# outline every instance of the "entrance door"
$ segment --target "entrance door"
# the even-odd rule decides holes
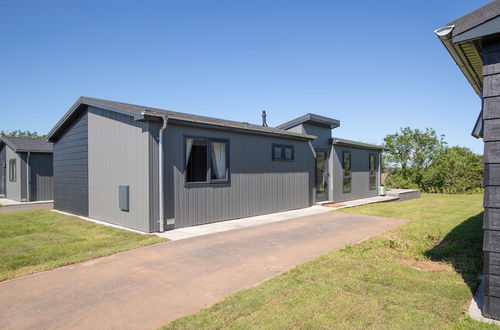
[[[30,201],[44,201],[53,199],[53,180],[52,155],[50,154],[32,153],[30,157]]]
[[[316,151],[316,202],[327,201],[327,168],[326,170],[327,162],[327,153],[323,151]]]

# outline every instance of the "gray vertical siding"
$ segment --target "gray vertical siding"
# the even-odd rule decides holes
[[[286,130],[292,132],[299,133],[303,134],[304,132],[303,125],[301,124],[296,126],[295,126],[288,129]]]
[[[329,140],[332,136],[330,128],[306,123],[304,123],[288,129],[288,131],[305,134],[316,136],[317,138],[309,142],[311,148],[316,150],[323,151],[327,153],[326,157],[327,185],[327,193],[326,200],[333,200],[332,189],[329,188],[332,184],[332,179],[331,174],[333,169],[331,165],[332,161],[331,149],[329,144]],[[315,173],[316,169],[314,167],[314,173],[312,173],[314,176],[313,187],[310,192],[312,202],[316,202],[316,178]],[[310,154],[315,158],[315,154]]]
[[[337,170],[331,156],[333,150],[328,143],[332,133],[329,128],[303,124],[293,129],[319,137],[313,141],[297,140],[287,137],[260,135],[193,124],[182,124],[177,121],[169,122],[164,138],[164,200],[159,200],[158,152],[160,121],[140,121],[129,115],[87,105],[78,116],[54,142],[54,192],[55,208],[145,232],[157,231],[159,227],[159,204],[163,204],[165,208],[163,221],[166,229],[185,227],[311,206],[315,201],[315,149],[327,152],[327,170],[333,173]],[[187,184],[185,176],[185,140],[186,136],[203,138],[224,139],[229,141],[229,182],[214,184]],[[357,166],[356,150],[353,154],[353,192],[348,196],[342,196],[344,200],[376,195],[376,191],[365,192],[357,188],[357,170],[367,177],[358,186],[368,188],[368,152],[363,166]],[[295,158],[292,162],[272,160],[272,144],[293,145]],[[128,209],[120,208],[119,188],[127,185],[129,194]],[[334,184],[341,188],[341,182],[336,184],[330,174],[328,193],[331,200],[334,195]]]
[[[86,110],[75,120],[53,144],[54,149],[53,156],[53,186],[54,208],[58,210],[84,216],[88,216],[88,116]]]
[[[0,195],[5,196],[6,192],[5,186],[6,184],[6,148],[5,144],[2,148],[0,145]]]
[[[6,147],[6,159],[7,165],[6,169],[7,171],[6,190],[7,192],[6,197],[10,199],[18,201],[22,201],[22,194],[21,187],[23,178],[21,171],[22,165],[22,161],[20,156],[7,146]],[[16,181],[12,183],[9,179],[9,168],[11,159],[16,159]]]
[[[136,121],[130,116],[92,107],[88,108],[88,158],[89,164],[88,168],[89,186],[89,217],[134,229],[149,232],[153,231],[150,225],[150,181],[149,177],[150,171],[150,142],[149,123]],[[125,185],[129,186],[130,207],[129,211],[122,211],[119,206],[119,185]]]
[[[322,151],[326,152],[326,176],[327,176],[326,180],[327,184],[326,191],[326,197],[318,199],[316,192],[316,186],[314,186],[312,192],[315,202],[327,200],[332,200],[332,196],[330,192],[331,191],[330,187],[332,183],[329,164],[331,163],[331,149],[329,144],[329,140],[331,137],[331,128],[320,126],[305,123],[299,126],[302,126],[303,133],[311,135],[318,137],[311,141],[311,145],[314,149],[318,151]],[[316,182],[316,175],[315,177],[315,184]]]
[[[332,136],[331,135],[331,129],[327,127],[309,124],[306,123],[301,125],[305,134],[316,136],[317,138],[312,141],[312,145],[316,148],[322,149],[326,151],[329,149],[329,140]]]
[[[31,153],[29,162],[30,168],[30,201],[36,201],[53,200],[53,158],[52,154],[36,153]]]
[[[150,224],[149,224],[151,231],[159,231],[159,158],[158,148],[160,124],[148,123],[149,131],[150,133],[148,137],[149,159],[149,193],[150,197],[149,208],[149,218]],[[165,206],[165,194],[163,202]]]
[[[330,201],[335,201],[334,191],[335,189],[334,185],[336,184],[339,185],[338,181],[339,180],[334,177],[338,175],[338,158],[334,148],[331,144],[328,150],[328,161],[327,165],[328,171],[328,185],[327,189],[328,199]]]
[[[4,195],[8,198],[19,201],[28,201],[28,182],[27,178],[28,172],[27,163],[27,153],[23,152],[16,153],[6,145],[0,151],[0,195]],[[53,198],[52,187],[52,154],[30,153],[30,171],[31,175],[29,180],[31,187],[29,201],[50,200]],[[9,169],[9,159],[16,159],[17,178],[15,182],[10,182],[8,177]],[[7,185],[10,191],[7,196]]]
[[[27,190],[28,186],[27,173],[27,153],[20,152],[18,154],[20,158],[20,165],[21,181],[19,182],[21,190],[21,200],[24,201],[28,201]]]
[[[166,199],[173,199],[173,211],[171,203],[166,203],[168,217],[174,214],[176,228],[198,225],[213,222],[239,218],[311,206],[310,193],[312,189],[314,165],[314,159],[311,154],[311,150],[307,142],[230,132],[176,125],[169,125],[166,136],[166,153],[167,157],[166,172]],[[185,182],[185,136],[229,139],[229,151],[230,183],[192,186],[187,186]],[[295,151],[295,162],[272,161],[272,143],[294,145]]]
[[[369,154],[375,154],[378,163],[378,158],[379,152],[374,150],[362,149],[344,146],[337,146],[335,145],[330,148],[332,148],[331,166],[332,170],[330,174],[332,183],[330,186],[330,195],[335,202],[340,202],[370,197],[374,197],[378,195],[377,189],[371,190],[369,188]],[[351,193],[343,193],[343,180],[342,157],[343,150],[351,152],[351,168],[352,172],[351,187]]]
[[[483,227],[484,231],[484,276],[485,280],[483,314],[494,318],[500,318],[500,266],[500,222],[500,179],[500,132],[498,128],[500,124],[500,69],[499,65],[500,59],[500,41],[487,45],[483,45],[484,66],[483,111],[484,126],[483,138],[485,145],[484,153],[485,173],[485,179],[484,184],[485,188],[484,203],[485,210]]]

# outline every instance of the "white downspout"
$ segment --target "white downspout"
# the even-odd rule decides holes
[[[27,152],[26,169],[26,190],[27,188],[26,201],[29,202],[30,202],[31,197],[30,194],[30,172],[30,168],[29,164],[30,160],[30,152]]]

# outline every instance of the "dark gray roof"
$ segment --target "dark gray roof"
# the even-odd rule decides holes
[[[454,25],[453,34],[452,36],[454,37],[471,29],[495,17],[500,15],[500,1],[496,0],[468,14],[449,23],[448,25]]]
[[[483,68],[482,45],[481,41],[492,36],[500,33],[500,0],[496,0],[462,17],[451,22],[447,26],[434,31],[442,42],[479,97],[482,97],[483,85]],[[482,137],[482,111],[471,134],[477,138]]]
[[[213,126],[221,128],[242,130],[250,133],[282,136],[284,137],[310,140],[316,138],[315,136],[291,132],[282,129],[252,124],[197,115],[143,106],[94,98],[86,97],[80,97],[77,101],[48,134],[47,140],[53,141],[64,128],[66,124],[82,106],[92,106],[115,112],[122,113],[133,116],[137,120],[147,120],[153,114],[157,114],[167,116],[170,121],[176,121]]]
[[[5,144],[9,146],[14,152],[30,152],[49,153],[53,153],[53,147],[52,143],[46,142],[42,139],[28,138],[23,138],[3,136],[0,139],[0,144]]]
[[[303,123],[310,123],[321,126],[331,128],[335,128],[340,126],[340,122],[339,120],[314,114],[308,113],[300,117],[294,119],[278,126],[276,128],[285,129],[289,129]]]
[[[483,85],[483,76],[482,71],[483,65],[480,39],[500,32],[500,0],[496,0],[462,17],[451,22],[443,28],[435,30],[435,32],[443,43],[478,95],[481,97]]]
[[[381,151],[386,150],[386,148],[382,146],[356,141],[338,138],[334,137],[330,139],[330,144],[347,146],[359,148],[368,149]]]

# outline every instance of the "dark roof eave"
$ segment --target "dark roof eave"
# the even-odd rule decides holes
[[[48,142],[53,142],[55,138],[57,138],[58,134],[61,130],[66,122],[79,110],[82,105],[91,106],[102,109],[131,116],[136,120],[144,120],[144,115],[140,116],[136,114],[128,112],[113,108],[107,107],[102,105],[94,104],[91,102],[83,101],[83,97],[80,97],[66,113],[58,122],[47,135],[46,140]]]
[[[455,25],[456,27],[453,31],[453,37],[460,35],[475,28],[476,27],[494,18],[500,14],[500,1],[493,1],[455,20],[447,25]]]
[[[17,152],[17,147],[9,141],[9,140],[2,136],[0,136],[0,143],[4,145],[6,145],[15,152]]]
[[[42,153],[51,154],[54,152],[52,151],[43,150],[29,149],[18,149],[14,151],[17,153]]]
[[[53,142],[55,137],[57,137],[57,135],[65,122],[76,112],[82,103],[82,98],[80,97],[70,108],[56,124],[47,135],[46,140],[48,142]]]
[[[340,121],[336,119],[326,117],[310,113],[304,115],[289,121],[277,126],[277,128],[286,130],[294,127],[299,125],[303,123],[307,123],[311,122],[331,129],[336,128],[340,126]]]
[[[272,136],[277,137],[296,140],[308,141],[316,139],[317,137],[312,135],[298,134],[285,134],[270,132],[262,131],[258,131],[254,129],[247,129],[222,125],[192,121],[180,118],[174,118],[168,117],[169,122],[181,125],[207,128],[216,128],[222,130],[242,133],[258,135]]]
[[[53,151],[46,148],[41,148],[34,147],[32,148],[20,147],[10,139],[21,140],[25,139],[28,140],[35,140],[40,142],[44,141],[40,139],[22,138],[9,137],[1,136],[0,139],[0,146],[2,145],[6,145],[13,151],[17,153],[46,153],[50,154],[54,152]]]
[[[457,43],[478,39],[494,35],[500,33],[500,16],[496,16],[470,29],[459,34],[453,33],[452,41],[456,44]]]
[[[434,31],[447,50],[467,79],[480,98],[482,95],[482,86],[481,77],[478,77],[468,61],[466,55],[462,51],[462,49],[455,44],[452,40],[452,32],[455,26],[453,25],[449,25]]]
[[[355,141],[337,138],[336,139],[335,137],[330,139],[330,141],[329,141],[331,145],[336,145],[354,147],[364,149],[375,150],[380,151],[384,151],[389,150],[383,146],[382,146]]]

